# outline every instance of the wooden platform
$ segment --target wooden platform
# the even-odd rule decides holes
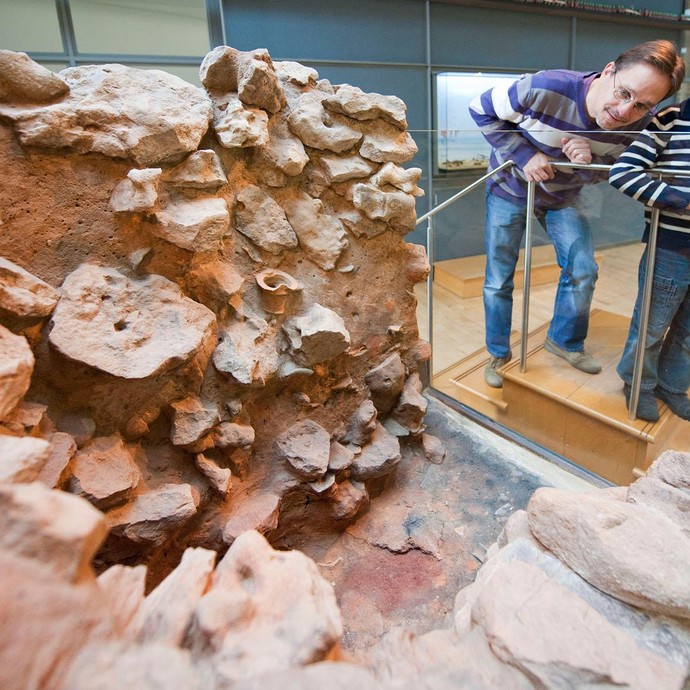
[[[481,296],[486,264],[486,255],[478,255],[436,262],[434,266],[434,281],[436,285],[446,288],[454,294],[462,298]],[[560,269],[556,261],[553,245],[549,244],[532,248],[531,285],[539,285],[557,282],[560,274]],[[524,280],[524,250],[521,249],[515,275],[515,289],[522,289]],[[597,254],[595,258],[600,262],[601,256]]]
[[[528,337],[526,372],[520,373],[519,357],[520,345],[518,336],[514,336],[512,347],[514,359],[503,368],[504,389],[491,389],[484,381],[484,367],[489,359],[485,350],[477,352],[435,376],[432,384],[437,389],[615,484],[627,485],[644,472],[660,453],[668,449],[690,449],[690,424],[672,415],[663,403],[659,403],[661,417],[657,423],[628,419],[621,382],[615,370],[627,335],[628,318],[596,309],[591,316],[587,350],[602,363],[603,369],[597,376],[580,372],[543,348],[547,325],[535,330]]]

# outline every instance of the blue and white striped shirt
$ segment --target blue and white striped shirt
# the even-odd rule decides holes
[[[690,105],[687,99],[680,104],[666,107],[654,118],[640,136],[620,157],[610,172],[609,180],[612,185],[629,196],[646,204],[645,215],[647,221],[643,241],[647,240],[652,206],[660,210],[657,246],[670,250],[690,249],[690,212],[686,209],[690,203],[690,177],[664,177],[662,181],[645,172],[652,167],[690,172]]]
[[[517,164],[490,179],[487,183],[488,191],[509,200],[526,200],[527,185],[521,168],[537,153],[542,152],[553,160],[567,162],[568,158],[562,151],[561,139],[570,135],[587,139],[592,152],[592,162],[610,165],[633,140],[635,135],[630,133],[602,130],[587,114],[585,98],[590,85],[600,75],[594,72],[584,73],[567,70],[548,70],[523,76],[507,85],[498,86],[476,97],[470,105],[470,113],[492,148],[489,165],[490,170],[511,159]],[[606,172],[577,169],[557,169],[552,180],[537,185],[535,199],[538,208],[557,208],[573,200],[584,185],[606,180]],[[631,126],[631,130],[640,130],[650,118],[646,118]]]

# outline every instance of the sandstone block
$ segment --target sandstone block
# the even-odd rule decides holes
[[[0,435],[0,481],[14,483],[27,483],[35,481],[48,461],[50,450],[49,443],[43,439],[28,437],[18,437],[6,435]]]
[[[404,387],[405,379],[405,367],[398,353],[393,353],[382,362],[365,374],[365,381],[371,392],[372,401],[380,414],[387,414],[394,406]]]
[[[346,84],[336,87],[335,93],[324,100],[324,106],[331,111],[341,113],[357,120],[372,120],[381,118],[391,123],[401,129],[407,129],[406,108],[404,101],[396,96],[387,96],[375,93],[366,93],[357,87]]]
[[[325,271],[333,270],[347,244],[346,233],[339,219],[326,213],[323,204],[320,200],[311,198],[308,194],[301,192],[295,195],[285,198],[282,204],[289,222],[297,236],[301,248],[313,262]]]
[[[152,275],[136,280],[129,279],[115,269],[84,264],[67,277],[63,285],[62,297],[53,315],[53,326],[49,338],[52,346],[67,357],[115,376],[127,379],[138,379],[162,373],[192,359],[215,324],[215,315],[205,307],[183,296],[177,286],[161,276]]]
[[[341,317],[333,311],[318,304],[313,304],[305,315],[289,318],[283,325],[283,329],[289,339],[292,356],[298,363],[309,366],[326,360],[343,353],[350,346],[350,336]]]
[[[126,446],[119,435],[96,438],[82,449],[77,451],[71,466],[68,488],[71,492],[84,498],[101,510],[105,511],[127,500],[133,495],[140,478],[140,472],[134,460],[134,450]]]
[[[17,407],[30,386],[35,361],[33,353],[26,339],[22,336],[16,335],[0,324],[0,420],[6,419]]]
[[[39,318],[49,316],[55,307],[59,298],[59,292],[47,283],[41,280],[18,265],[0,256],[0,309],[4,310],[15,316]]]
[[[339,120],[337,115],[329,117],[324,108],[323,101],[326,96],[316,91],[308,91],[301,96],[291,111],[288,119],[289,127],[302,141],[307,146],[321,150],[326,150],[340,153],[350,149],[362,139],[362,133],[346,124],[345,118]]]
[[[297,237],[284,212],[280,205],[261,189],[253,184],[236,193],[234,211],[236,229],[249,238],[262,249],[272,254],[277,255],[288,249],[297,247],[298,242]]]
[[[0,50],[0,102],[19,103],[45,103],[65,96],[69,91],[69,86],[61,77],[34,61],[25,53],[6,50]]]
[[[392,471],[401,459],[399,440],[387,431],[381,424],[377,423],[370,441],[355,458],[351,466],[352,476],[360,481],[382,476]]]
[[[60,102],[41,108],[25,108],[9,115],[14,121],[18,137],[23,145],[72,150],[77,153],[97,152],[112,158],[133,159],[137,165],[147,167],[196,150],[207,129],[212,113],[211,101],[196,87],[173,75],[157,70],[143,70],[116,64],[71,67],[62,71],[59,76],[69,85],[69,94]]]
[[[296,474],[307,481],[313,481],[322,478],[327,471],[330,454],[330,434],[317,422],[307,419],[292,425],[289,429],[278,436],[276,442],[281,458],[287,461]]]
[[[202,149],[192,153],[180,164],[171,170],[167,176],[168,182],[174,186],[196,189],[215,190],[228,182],[218,154],[213,149]]]
[[[84,500],[61,491],[52,491],[40,483],[14,485],[0,484],[0,542],[3,552],[10,553],[33,562],[33,567],[41,566],[50,571],[52,578],[71,583],[93,579],[91,560],[106,536],[107,530],[103,515]]]
[[[158,186],[162,172],[162,168],[149,168],[144,170],[134,169],[129,171],[126,178],[116,186],[110,199],[109,205],[112,210],[119,213],[125,212],[134,213],[148,211],[154,207],[158,198]]]
[[[137,639],[143,643],[161,643],[174,647],[181,646],[190,623],[193,612],[200,598],[209,587],[217,554],[213,551],[201,548],[187,548],[183,553],[181,561],[171,573],[150,593],[146,597],[141,608],[141,625]]]
[[[228,230],[230,223],[230,217],[225,200],[221,198],[203,198],[190,201],[180,201],[168,204],[160,211],[156,213],[158,224],[151,227],[155,235],[184,249],[194,252],[213,252],[218,250],[222,239]]]
[[[245,498],[229,518],[223,529],[223,541],[227,544],[232,544],[241,534],[250,530],[255,530],[260,533],[264,534],[276,528],[278,524],[280,504],[279,497],[271,493],[259,493]]]
[[[539,488],[528,504],[529,525],[535,537],[592,585],[624,601],[647,610],[690,619],[690,582],[684,573],[690,572],[690,541],[676,524],[660,513],[642,506],[600,497],[595,494],[571,493],[551,488]]]

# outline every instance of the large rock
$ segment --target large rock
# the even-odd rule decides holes
[[[389,356],[382,362],[365,374],[365,381],[370,390],[372,400],[380,414],[386,414],[392,409],[403,390],[405,382],[405,367],[399,354],[395,352]]]
[[[192,652],[198,659],[208,659],[212,664],[218,685],[224,687],[267,673],[309,664],[324,659],[343,633],[340,616],[332,586],[322,578],[314,562],[297,551],[287,552],[274,551],[263,537],[254,531],[248,531],[238,537],[216,568],[211,588],[201,599],[196,609],[192,631]]]
[[[685,674],[683,668],[637,646],[631,638],[589,607],[585,602],[556,583],[536,567],[522,563],[515,563],[490,579],[472,606],[472,621],[482,628],[493,651],[501,660],[514,666],[546,688],[601,686],[618,686],[651,690],[655,688],[681,688]]]
[[[227,149],[262,146],[267,143],[269,135],[268,130],[268,115],[262,109],[246,107],[235,93],[230,93],[213,97],[213,128],[221,145]]]
[[[67,481],[68,477],[67,469],[77,450],[77,445],[76,441],[72,435],[64,432],[54,432],[48,437],[49,445],[49,455],[45,464],[39,473],[37,480],[43,483],[50,488],[63,488],[63,484]]]
[[[245,104],[274,113],[280,110],[285,103],[285,96],[268,51],[264,49],[242,52],[228,46],[218,46],[205,56],[200,67],[200,79],[205,88],[212,92],[237,92],[239,99]]]
[[[70,92],[62,101],[42,108],[0,109],[8,117],[14,121],[19,140],[23,145],[72,150],[78,153],[96,152],[112,158],[132,159],[138,166],[148,166],[173,159],[196,150],[208,127],[212,114],[211,102],[200,89],[173,75],[157,70],[143,70],[116,64],[70,67],[59,74],[69,86]]]
[[[690,538],[690,492],[675,487],[655,477],[646,476],[636,481],[628,488],[626,497],[629,502],[640,504],[656,510],[665,515],[678,525],[688,538]]]
[[[287,176],[295,176],[300,174],[309,161],[309,157],[301,140],[290,131],[287,120],[287,116],[281,111],[269,119],[268,126],[268,139],[265,144],[257,148],[256,152],[258,165],[276,169]]]
[[[115,376],[127,379],[138,379],[162,373],[192,359],[215,325],[215,315],[205,307],[183,296],[177,286],[161,276],[151,275],[133,281],[116,270],[85,264],[68,276],[63,285],[62,297],[53,315],[53,327],[49,337],[51,344],[66,357]]]
[[[227,521],[223,529],[223,541],[228,544],[232,544],[242,533],[252,530],[264,534],[276,528],[278,524],[280,504],[280,500],[277,495],[269,493],[261,493],[245,498]]]
[[[622,600],[646,610],[683,618],[690,618],[690,579],[686,576],[690,569],[690,541],[676,524],[661,513],[643,506],[608,499],[591,493],[577,494],[550,488],[539,488],[528,503],[529,526],[537,539],[592,585]]]
[[[206,403],[196,396],[190,396],[183,400],[172,403],[171,407],[173,412],[170,439],[174,445],[188,445],[194,443],[211,430],[220,420],[219,410],[214,404]]]
[[[202,149],[192,153],[180,164],[171,170],[167,176],[167,181],[174,186],[194,189],[215,190],[228,182],[218,154],[213,149]]]
[[[215,261],[205,261],[186,274],[186,284],[191,296],[218,314],[222,314],[229,306],[241,304],[241,290],[245,280],[243,276],[227,263],[221,260]]]
[[[361,481],[385,475],[392,471],[401,459],[400,446],[398,439],[387,431],[378,421],[376,427],[368,444],[363,448],[361,453],[355,457],[351,466],[352,476]]]
[[[659,479],[674,487],[686,490],[690,490],[690,453],[679,451],[669,450],[661,454],[649,469],[647,475],[651,477]]]
[[[320,158],[321,164],[331,184],[335,184],[353,179],[366,178],[370,177],[377,169],[378,165],[367,160],[356,154],[348,156],[339,156],[325,155]]]
[[[398,190],[384,191],[371,184],[360,183],[354,186],[353,195],[353,202],[356,208],[360,210],[371,220],[382,220],[397,230],[406,233],[414,229],[416,222],[415,199],[409,194]]]
[[[0,591],[0,608],[4,621],[0,628],[0,648],[3,662],[0,666],[0,687],[10,689],[35,689],[56,690],[76,687],[66,683],[65,678],[80,651],[89,643],[100,644],[117,639],[119,632],[114,624],[107,601],[94,582],[85,582],[76,586],[56,576],[49,568],[43,567],[41,560],[51,556],[47,543],[43,553],[36,553],[36,560],[21,558],[7,552],[4,546],[0,555],[0,572],[3,576]],[[70,499],[87,504],[79,499],[66,495]],[[92,673],[90,687],[94,688],[94,677]],[[60,520],[54,513],[50,518]],[[31,533],[27,532],[26,537],[31,538]]]
[[[148,211],[154,207],[158,199],[158,187],[162,172],[162,168],[147,168],[142,170],[138,169],[133,169],[128,172],[127,177],[116,186],[110,199],[109,205],[111,209],[117,213],[138,213]]]
[[[84,647],[71,665],[65,678],[63,688],[73,690],[121,690],[124,682],[128,687],[144,690],[168,690],[172,688],[183,688],[187,690],[205,690],[198,669],[193,666],[189,651],[158,643],[150,643],[133,646],[117,641],[105,644],[95,643]]]
[[[104,594],[110,604],[113,618],[126,639],[133,641],[137,639],[142,622],[141,611],[144,602],[147,571],[146,565],[130,566],[116,564],[102,572],[97,579],[98,587]]]
[[[33,353],[26,339],[22,336],[16,335],[0,324],[0,420],[4,420],[18,405],[27,391],[30,385],[35,362]]]
[[[389,162],[401,164],[410,160],[418,152],[418,147],[410,134],[384,122],[379,122],[376,127],[368,131],[364,136],[359,150],[361,155],[368,160],[379,163],[385,163]]]

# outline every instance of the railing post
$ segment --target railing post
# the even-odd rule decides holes
[[[532,237],[534,213],[535,185],[533,181],[528,181],[527,196],[525,231],[525,249],[523,279],[523,299],[521,333],[520,358],[520,365],[519,369],[520,373],[525,373],[526,369],[527,338],[528,334],[529,312],[531,273]]]
[[[628,417],[631,421],[635,419],[641,386],[647,335],[651,297],[656,256],[656,246],[659,218],[659,208],[653,208],[651,214],[645,268],[645,277],[640,305],[640,312],[638,328],[638,333],[633,372],[631,383]]]
[[[433,342],[433,290],[434,268],[434,237],[433,214],[428,216],[427,221],[427,252],[430,268],[427,279],[427,335],[430,346],[430,356],[428,365],[429,369],[429,382],[432,386],[434,373],[433,366],[434,351]]]

